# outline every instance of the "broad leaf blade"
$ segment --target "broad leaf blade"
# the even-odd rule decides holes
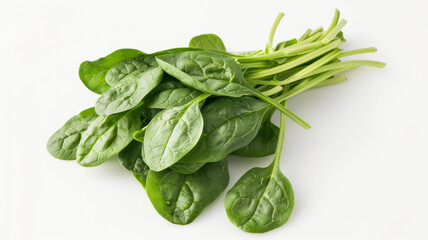
[[[244,147],[237,150],[231,153],[233,155],[250,158],[259,158],[268,156],[274,154],[275,152],[278,140],[279,128],[271,122],[270,118],[267,118],[262,124],[256,136],[249,144]]]
[[[58,130],[49,138],[47,145],[47,149],[50,154],[54,157],[63,160],[76,160],[76,151],[82,135],[87,129],[92,121],[98,116],[95,112],[94,108],[90,108],[83,111],[70,119]]]
[[[127,76],[136,71],[142,72],[149,69],[159,67],[155,60],[154,56],[148,55],[140,55],[133,58],[127,59],[116,64],[109,69],[106,74],[105,79],[107,83],[111,86],[113,86],[117,84],[123,79]]]
[[[219,53],[204,51],[189,51],[187,52],[180,52],[172,54],[168,54],[156,57],[156,60],[162,69],[169,74],[189,86],[203,92],[215,95],[223,96],[238,97],[245,95],[253,94],[254,92],[244,78],[242,71],[236,63],[230,58],[225,55]]]
[[[195,163],[175,163],[174,165],[170,166],[170,170],[171,169],[178,173],[185,174],[191,174],[197,171],[207,163],[204,162],[199,162]]]
[[[141,51],[133,49],[120,49],[104,57],[94,61],[86,61],[81,64],[79,68],[79,76],[84,85],[90,90],[98,94],[102,94],[110,88],[110,86],[105,80],[105,76],[107,72],[111,67],[120,62],[124,60],[138,56],[144,54]]]
[[[178,173],[169,169],[159,172],[149,171],[146,188],[148,196],[154,207],[162,217],[171,222],[177,224],[186,224],[190,223],[212,202],[221,194],[227,186],[229,181],[229,175],[227,165],[227,160],[219,162],[207,164],[193,174],[186,175]]]
[[[136,109],[127,112],[106,116],[100,116],[93,121],[87,130],[83,135],[77,150],[77,160],[80,165],[87,167],[91,167],[99,165],[118,153],[128,145],[132,140],[132,133],[141,128],[141,121],[139,113]]]
[[[215,51],[226,52],[226,49],[224,44],[220,37],[214,34],[202,34],[204,35],[199,35],[192,38],[189,43],[189,47],[192,48],[196,48]]]
[[[126,111],[133,108],[139,104],[145,96],[161,82],[162,78],[163,70],[158,67],[148,70],[139,70],[134,72],[126,77],[119,83],[115,85],[103,94],[97,101],[95,106],[96,112],[100,115],[109,115]]]
[[[268,104],[250,97],[232,98],[221,97],[216,99],[205,106],[202,110],[204,121],[204,131],[197,145],[186,155],[178,162],[182,163],[215,162],[224,159],[227,155],[236,150],[249,144],[254,139],[258,132],[263,119],[269,108]]]
[[[149,98],[145,101],[147,108],[153,108],[162,109],[174,107],[184,105],[188,103],[197,97],[202,93],[197,90],[184,87],[180,87],[173,89],[166,89]]]
[[[203,120],[198,101],[195,101],[186,105],[163,110],[151,120],[145,131],[144,143],[145,159],[151,170],[157,171],[161,171],[177,162],[177,161],[194,147],[199,139],[203,128]]]
[[[228,192],[225,199],[225,206],[227,215],[231,222],[243,230],[243,231],[257,233],[266,232],[284,224],[289,218],[294,206],[294,196],[291,184],[283,174],[271,165],[265,168],[254,168],[245,173],[238,181]]]
[[[143,175],[147,175],[149,169],[148,167],[143,160],[142,153],[142,143],[135,140],[133,140],[130,144],[123,149],[118,155],[119,160],[122,166],[126,169],[134,173],[143,174]]]

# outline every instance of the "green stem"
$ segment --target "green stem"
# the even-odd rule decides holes
[[[294,46],[298,45],[297,46],[313,42],[317,40],[317,39],[321,37],[322,33],[320,32],[318,32],[313,35],[309,36],[305,39],[299,42],[294,45]]]
[[[298,57],[292,61],[286,63],[272,68],[253,73],[246,76],[247,79],[254,79],[263,77],[276,74],[282,72],[300,65],[326,53],[333,49],[338,47],[341,43],[341,39],[338,39],[324,46],[304,55]]]
[[[315,88],[331,85],[341,83],[346,81],[348,79],[344,76],[338,76],[340,77],[336,77],[330,78],[326,80],[315,86],[313,87]]]
[[[253,88],[254,94],[256,96],[267,103],[273,106],[283,113],[295,122],[301,126],[306,129],[310,129],[310,125],[286,108],[277,101],[271,98],[266,96],[254,89]]]
[[[323,31],[323,27],[320,26],[316,28],[317,29],[312,30],[309,36],[310,37],[318,33],[321,33],[321,35]]]
[[[238,63],[242,69],[257,68],[263,68],[267,67],[271,65],[271,63],[264,61],[260,61],[258,62],[242,63]]]
[[[338,57],[344,57],[354,55],[368,53],[373,53],[377,51],[377,49],[373,47],[368,47],[370,48],[364,48],[358,49],[347,51],[342,52]]]
[[[271,28],[270,34],[269,35],[268,42],[266,48],[266,53],[269,53],[274,50],[273,49],[272,44],[273,40],[277,27],[281,20],[284,16],[284,13],[280,12],[277,16]]]
[[[331,23],[329,27],[326,31],[321,38],[323,38],[331,32],[333,28],[337,25],[340,15],[340,13],[338,9],[335,9],[335,13]]]
[[[282,113],[281,112],[280,119],[280,128],[278,136],[278,140],[274,157],[273,161],[274,167],[273,172],[275,172],[275,168],[279,169],[280,167],[279,163],[280,163],[281,156],[284,142],[285,134],[286,119],[286,115]],[[284,107],[286,107],[286,101],[284,101],[283,104]],[[284,88],[284,92],[286,92],[288,88]]]
[[[279,85],[274,86],[273,88],[260,92],[264,95],[267,96],[271,96],[277,93],[282,91],[283,89],[283,87]]]
[[[280,82],[276,81],[268,80],[249,80],[248,82],[251,84],[256,84],[271,85],[281,85]]]
[[[297,41],[298,42],[300,42],[304,40],[309,36],[312,31],[312,29],[308,28]]]
[[[350,67],[346,68],[333,71],[328,72],[320,75],[321,76],[316,77],[305,84],[292,89],[292,90],[281,96],[275,99],[276,101],[280,102],[288,99],[309,89],[317,85],[335,75],[351,69],[356,67]]]
[[[333,70],[350,67],[368,66],[372,67],[383,68],[385,65],[385,63],[376,61],[366,60],[351,60],[353,61],[349,61],[334,63],[326,65],[300,76],[299,79],[306,78],[306,77],[313,76],[313,75],[328,71]],[[285,82],[281,82],[281,84],[286,84],[291,83],[288,81],[283,81]],[[293,81],[297,81],[298,79],[293,79]]]
[[[340,54],[341,50],[339,49],[335,49],[333,50],[316,61],[298,72],[292,76],[282,81],[284,83],[290,83],[298,80],[304,78],[301,76],[304,76],[310,73],[319,68],[325,64],[336,58]]]
[[[323,44],[327,44],[335,38],[336,36],[346,24],[347,22],[347,21],[343,19],[331,30],[332,31],[328,33],[321,41]]]

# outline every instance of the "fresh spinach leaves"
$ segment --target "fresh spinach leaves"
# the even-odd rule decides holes
[[[78,145],[80,142],[82,135],[87,129],[93,120],[98,117],[93,107],[83,111],[70,119],[58,130],[49,138],[47,145],[47,150],[53,157],[64,160],[76,160],[76,153]]]
[[[154,207],[162,217],[175,224],[189,224],[224,191],[229,181],[227,155],[259,158],[274,154],[272,163],[263,168],[254,168],[245,173],[226,194],[225,207],[227,215],[231,222],[246,232],[265,232],[283,225],[289,218],[294,206],[293,187],[280,170],[280,159],[284,140],[286,116],[306,129],[310,126],[286,108],[285,101],[294,96],[314,87],[335,84],[345,81],[346,77],[336,75],[360,66],[385,67],[384,63],[364,60],[342,61],[341,57],[373,52],[376,48],[365,48],[345,52],[339,48],[344,39],[342,29],[347,21],[340,20],[337,10],[330,26],[325,32],[323,28],[309,29],[300,37],[273,45],[273,39],[277,26],[284,14],[280,13],[272,26],[266,46],[263,50],[236,52],[227,52],[223,41],[216,34],[205,34],[193,37],[187,47],[168,49],[149,54],[133,49],[120,49],[98,60],[82,62],[79,69],[79,77],[87,88],[100,95],[93,108],[88,109],[71,118],[48,139],[47,151],[56,158],[67,160],[76,160],[81,166],[94,167],[117,155],[122,166],[134,175],[137,181],[141,183]],[[276,108],[282,113],[279,128],[270,121]]]
[[[186,224],[190,223],[212,202],[224,191],[228,184],[229,180],[229,175],[227,161],[226,160],[218,162],[205,164],[201,169],[191,174],[181,174],[169,169],[158,172],[150,170],[147,177],[146,188],[147,194],[154,207],[159,214],[167,220],[176,224]]]
[[[191,39],[189,43],[189,47],[192,48],[196,48],[215,51],[226,52],[226,49],[224,44],[220,37],[214,34],[204,34],[202,35],[196,36]]]
[[[105,77],[107,72],[111,67],[120,62],[127,59],[137,57],[135,56],[144,55],[141,51],[133,49],[119,49],[108,55],[107,56],[94,61],[86,61],[81,64],[79,68],[79,76],[83,84],[90,90],[98,94],[102,94],[110,88],[110,85],[106,81]]]

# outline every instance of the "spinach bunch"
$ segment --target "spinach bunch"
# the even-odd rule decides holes
[[[290,182],[280,171],[280,159],[284,141],[286,116],[305,128],[310,126],[284,106],[287,99],[312,88],[343,82],[347,78],[336,75],[353,68],[361,66],[384,67],[384,63],[364,60],[342,61],[341,57],[377,51],[372,47],[343,52],[339,47],[345,40],[341,30],[347,21],[340,20],[337,9],[332,22],[327,31],[322,28],[309,29],[299,38],[283,41],[274,46],[272,42],[276,28],[284,14],[279,14],[272,27],[266,49],[237,53],[227,52],[224,43],[217,35],[207,34],[196,36],[190,40],[189,47],[170,49],[150,54],[133,49],[121,49],[95,61],[86,61],[81,64],[79,70],[80,79],[89,90],[100,95],[94,107],[85,110],[70,119],[48,139],[47,148],[50,154],[58,159],[73,160],[85,167],[94,167],[117,155],[121,165],[132,173],[145,189],[150,200],[161,216],[172,223],[187,224],[191,222],[227,188],[229,182],[228,155],[250,158],[261,158],[274,154],[272,163],[264,168],[254,168],[245,173],[226,194],[225,209],[231,222],[246,232],[265,232],[283,225],[289,218],[294,206],[293,190]],[[270,121],[276,108],[281,112],[279,128]]]

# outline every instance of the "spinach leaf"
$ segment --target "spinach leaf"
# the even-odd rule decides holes
[[[199,139],[203,128],[203,119],[199,107],[199,103],[209,96],[209,94],[202,94],[191,102],[185,105],[166,109],[155,116],[148,125],[145,131],[144,143],[143,147],[145,152],[145,160],[150,169],[156,171],[160,171],[174,164],[195,146]]]
[[[100,116],[95,119],[84,133],[77,149],[77,162],[81,165],[87,167],[91,167],[99,165],[118,153],[128,145],[132,140],[132,134],[141,127],[140,110],[138,107],[130,111],[106,116]]]
[[[147,180],[148,170],[147,173],[142,174],[134,173],[133,174],[133,175],[142,186],[145,190],[146,186],[146,182]],[[149,168],[146,169],[149,170]]]
[[[220,96],[239,97],[246,95],[253,95],[275,107],[307,130],[311,126],[273,99],[264,95],[252,87],[245,79],[242,71],[237,63],[229,57],[221,53],[206,51],[188,51],[162,55],[155,58],[161,68],[166,72],[179,80],[185,84],[200,91],[214,95]]]
[[[122,61],[111,67],[107,72],[105,78],[106,82],[110,85],[113,86],[117,84],[124,78],[132,73],[136,71],[145,72],[143,71],[149,69],[159,67],[155,60],[154,56],[148,55],[139,55],[139,56]]]
[[[214,34],[202,34],[204,35],[199,35],[192,38],[189,43],[189,47],[192,48],[196,48],[215,51],[226,52],[226,49],[224,44],[220,37]]]
[[[142,153],[142,143],[134,140],[125,148],[118,154],[118,157],[122,166],[126,169],[132,172],[135,178],[139,181],[141,185],[145,188],[146,184],[146,180],[149,170],[150,170],[143,160]]]
[[[183,174],[191,174],[195,172],[205,165],[207,163],[203,162],[199,162],[195,163],[176,163],[173,165],[169,167],[176,172]]]
[[[68,120],[65,124],[50,137],[47,144],[47,150],[53,157],[64,160],[76,160],[76,155],[77,147],[80,141],[82,133],[86,131],[92,121],[98,116],[95,112],[94,108],[90,108],[81,112],[77,115]]]
[[[284,224],[289,218],[294,206],[294,195],[291,184],[285,176],[281,173],[279,165],[284,141],[286,116],[285,114],[281,114],[280,121],[280,125],[279,140],[277,144],[276,151],[272,162],[267,168],[254,168],[245,173],[228,192],[225,199],[225,207],[227,215],[231,222],[246,232],[253,232],[257,233],[266,232]]]
[[[146,107],[151,108],[163,109],[168,108],[179,106],[186,104],[194,99],[202,93],[197,90],[185,87],[186,86],[181,86],[176,88],[165,89],[162,91],[158,92],[145,100],[146,103]],[[165,85],[170,85],[172,82],[161,83]]]
[[[96,112],[100,115],[109,115],[126,111],[133,108],[139,104],[145,96],[161,82],[163,71],[161,68],[157,67],[149,70],[141,70],[135,71],[123,79],[117,84],[112,87],[101,96],[97,101],[95,107]]]
[[[264,117],[270,106],[262,101],[250,97],[232,98],[221,97],[204,106],[202,110],[204,121],[204,128],[202,136],[196,146],[178,162],[182,163],[215,162],[224,159],[228,154],[249,144],[254,139],[258,132]]]
[[[134,173],[143,174],[147,175],[149,169],[148,167],[143,160],[142,153],[142,143],[134,140],[119,153],[118,156],[120,162],[123,167],[128,170]]]
[[[226,160],[215,163],[208,163],[196,172],[188,175],[178,173],[169,169],[159,172],[150,170],[147,179],[146,190],[149,198],[157,212],[168,221],[177,224],[186,224],[190,223],[212,202],[221,194],[227,186],[229,181],[229,174]]]
[[[169,74],[189,86],[203,92],[221,96],[239,97],[253,93],[249,85],[245,80],[242,72],[238,65],[230,58],[225,55],[218,53],[206,51],[187,51],[157,56],[156,60],[162,69]]]
[[[263,122],[256,136],[248,145],[233,152],[231,154],[236,156],[252,158],[259,158],[271,155],[275,153],[276,147],[278,140],[279,128],[271,122],[271,114]]]
[[[231,222],[246,232],[265,232],[283,225],[288,219],[292,211],[294,204],[294,197],[292,187],[288,179],[278,170],[280,169],[272,164],[265,168],[254,168],[245,173],[228,192],[225,199],[225,206],[227,215]]]
[[[119,49],[108,55],[107,56],[94,61],[86,61],[81,64],[79,68],[79,76],[84,85],[90,90],[98,94],[102,94],[110,88],[105,79],[106,74],[109,69],[114,65],[126,59],[132,58],[144,54],[141,51],[133,49]]]

